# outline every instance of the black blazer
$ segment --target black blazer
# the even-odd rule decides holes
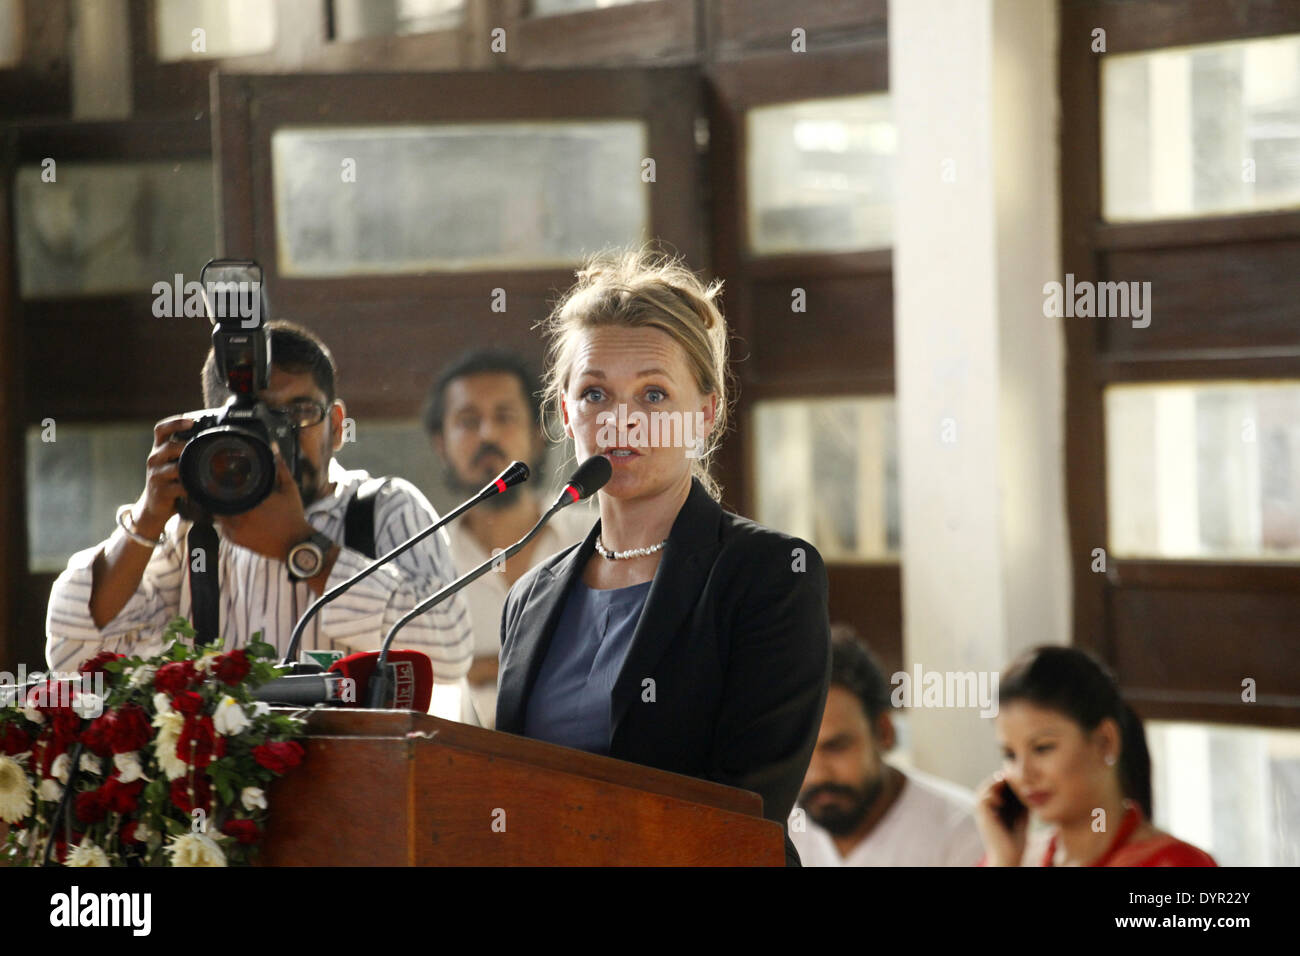
[[[612,757],[754,791],[762,795],[765,817],[785,825],[805,775],[818,734],[829,685],[830,647],[827,574],[820,555],[812,545],[724,511],[696,480],[674,523],[612,696]],[[585,540],[533,567],[512,586],[503,609],[501,666],[495,729],[523,735],[529,692],[543,662],[570,587],[592,554],[600,526],[598,520]],[[787,862],[798,865],[798,854],[786,835]]]

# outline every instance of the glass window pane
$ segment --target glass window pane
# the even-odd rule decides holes
[[[530,13],[534,16],[543,16],[625,5],[634,2],[647,2],[647,0],[532,0]]]
[[[0,68],[7,68],[17,65],[21,59],[23,26],[21,0],[0,0]]]
[[[1104,57],[1101,64],[1101,92],[1104,218],[1117,221],[1245,212],[1300,206],[1300,34]]]
[[[20,293],[25,299],[125,292],[147,293],[156,282],[196,271],[212,256],[215,231],[211,161],[186,160],[137,163],[83,163],[59,161],[53,166],[30,165],[18,168],[15,177],[15,211]]]
[[[892,167],[897,143],[888,94],[873,94],[789,103],[752,109],[747,116],[748,242],[754,253],[837,252],[889,247],[892,240]]]
[[[647,142],[642,122],[614,120],[585,122],[489,123],[429,126],[278,130],[271,138],[280,272],[294,277],[485,268],[563,267],[604,246],[637,243],[648,236],[649,188],[640,175]]]
[[[276,5],[265,0],[166,0],[154,3],[157,55],[160,62],[174,62],[180,60],[243,56],[268,52],[274,48],[276,36]]]
[[[1300,731],[1147,720],[1145,727],[1151,756],[1153,800],[1156,825],[1210,853],[1220,866],[1300,866]]]
[[[763,450],[754,457],[758,522],[812,542],[827,561],[869,561],[896,560],[899,552],[899,505],[895,400],[891,397],[849,397],[761,401],[754,406],[755,447]],[[815,496],[808,492],[813,486],[820,490]]]
[[[1300,382],[1258,383],[1241,382],[1111,386],[1105,392],[1105,406],[1110,549],[1113,555],[1128,557],[1263,560],[1300,560]]]
[[[28,561],[31,572],[61,571],[72,554],[108,538],[115,525],[115,511],[120,504],[136,501],[144,487],[147,456],[152,448],[153,422],[88,425],[47,421],[43,427],[31,426],[26,434]]]
[[[334,0],[333,7],[335,39],[346,41],[376,36],[410,35],[460,27],[464,13],[464,0]]]

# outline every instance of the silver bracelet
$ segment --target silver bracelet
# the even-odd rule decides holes
[[[118,526],[130,539],[143,546],[152,549],[164,541],[164,535],[161,534],[155,542],[137,532],[134,527],[128,526],[127,520],[133,506],[129,504],[124,504],[117,509],[116,520]]]

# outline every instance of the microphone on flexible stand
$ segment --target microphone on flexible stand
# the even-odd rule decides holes
[[[290,642],[280,666],[286,668],[289,675],[319,674],[322,669],[319,665],[295,661],[306,625],[325,605],[338,598],[357,583],[422,540],[479,503],[527,480],[530,474],[528,466],[520,461],[514,461],[495,479],[487,484],[475,495],[426,528],[420,531],[384,555],[378,558],[350,578],[324,593],[309,606],[296,624],[291,634]]]
[[[607,458],[599,455],[589,458],[580,465],[552,505],[527,534],[508,548],[492,557],[417,605],[394,624],[384,640],[374,672],[371,676],[367,692],[366,707],[373,709],[385,709],[389,707],[388,701],[393,697],[394,676],[389,662],[390,648],[398,631],[410,621],[427,612],[479,578],[499,562],[507,560],[519,551],[534,537],[556,512],[567,506],[591,496],[608,482],[612,474],[612,466]]]
[[[309,707],[320,705],[332,707],[361,707],[367,698],[369,682],[378,662],[379,651],[355,653],[334,662],[326,673],[298,674],[272,679],[254,688],[252,694],[254,699],[274,706]],[[391,651],[389,665],[395,676],[393,701],[392,706],[396,709],[427,712],[431,701],[434,679],[431,659],[423,651],[399,649]]]

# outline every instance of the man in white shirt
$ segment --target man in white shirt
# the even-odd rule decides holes
[[[457,573],[462,575],[507,548],[530,530],[551,500],[541,501],[546,485],[541,472],[546,444],[541,422],[540,386],[521,357],[505,351],[487,349],[468,352],[453,360],[437,377],[424,408],[424,424],[434,450],[443,462],[447,487],[468,498],[516,459],[529,464],[531,479],[471,510],[449,526],[452,553]],[[502,609],[510,586],[533,565],[583,539],[596,520],[586,508],[570,507],[557,513],[522,552],[495,567],[465,589],[474,628],[474,660],[467,677],[473,711],[482,727],[494,726]]]
[[[217,519],[218,632],[224,648],[242,647],[256,631],[283,653],[296,620],[317,596],[365,567],[368,556],[342,544],[347,506],[368,474],[344,469],[332,457],[342,444],[345,405],[335,397],[335,364],[325,344],[306,329],[283,321],[269,323],[273,364],[267,389],[258,396],[297,424],[300,465],[297,481],[279,456],[277,485],[264,501],[245,513]],[[155,445],[148,459],[146,488],[135,504],[119,513],[119,527],[107,541],[74,555],[53,586],[47,614],[47,660],[53,670],[71,670],[101,650],[148,656],[161,651],[161,631],[173,616],[191,616],[189,522],[174,513],[177,499],[187,497],[176,465],[185,442],[173,436],[193,423],[181,415],[155,425]],[[305,631],[302,649],[375,650],[395,620],[455,576],[445,536],[436,533],[323,609]],[[466,602],[457,596],[403,628],[397,645],[428,652],[437,678],[454,681],[469,671],[473,635]],[[414,485],[392,477],[373,496],[373,551],[382,554],[437,519],[433,509]],[[289,551],[311,540],[320,556],[313,576],[295,579],[286,563]],[[210,351],[204,370],[204,399],[211,408],[229,397]]]
[[[984,852],[972,815],[973,795],[954,784],[914,771],[905,772],[884,762],[884,754],[894,746],[895,734],[891,718],[889,686],[873,657],[848,626],[833,627],[831,684],[818,739],[788,831],[804,866],[974,866]]]

